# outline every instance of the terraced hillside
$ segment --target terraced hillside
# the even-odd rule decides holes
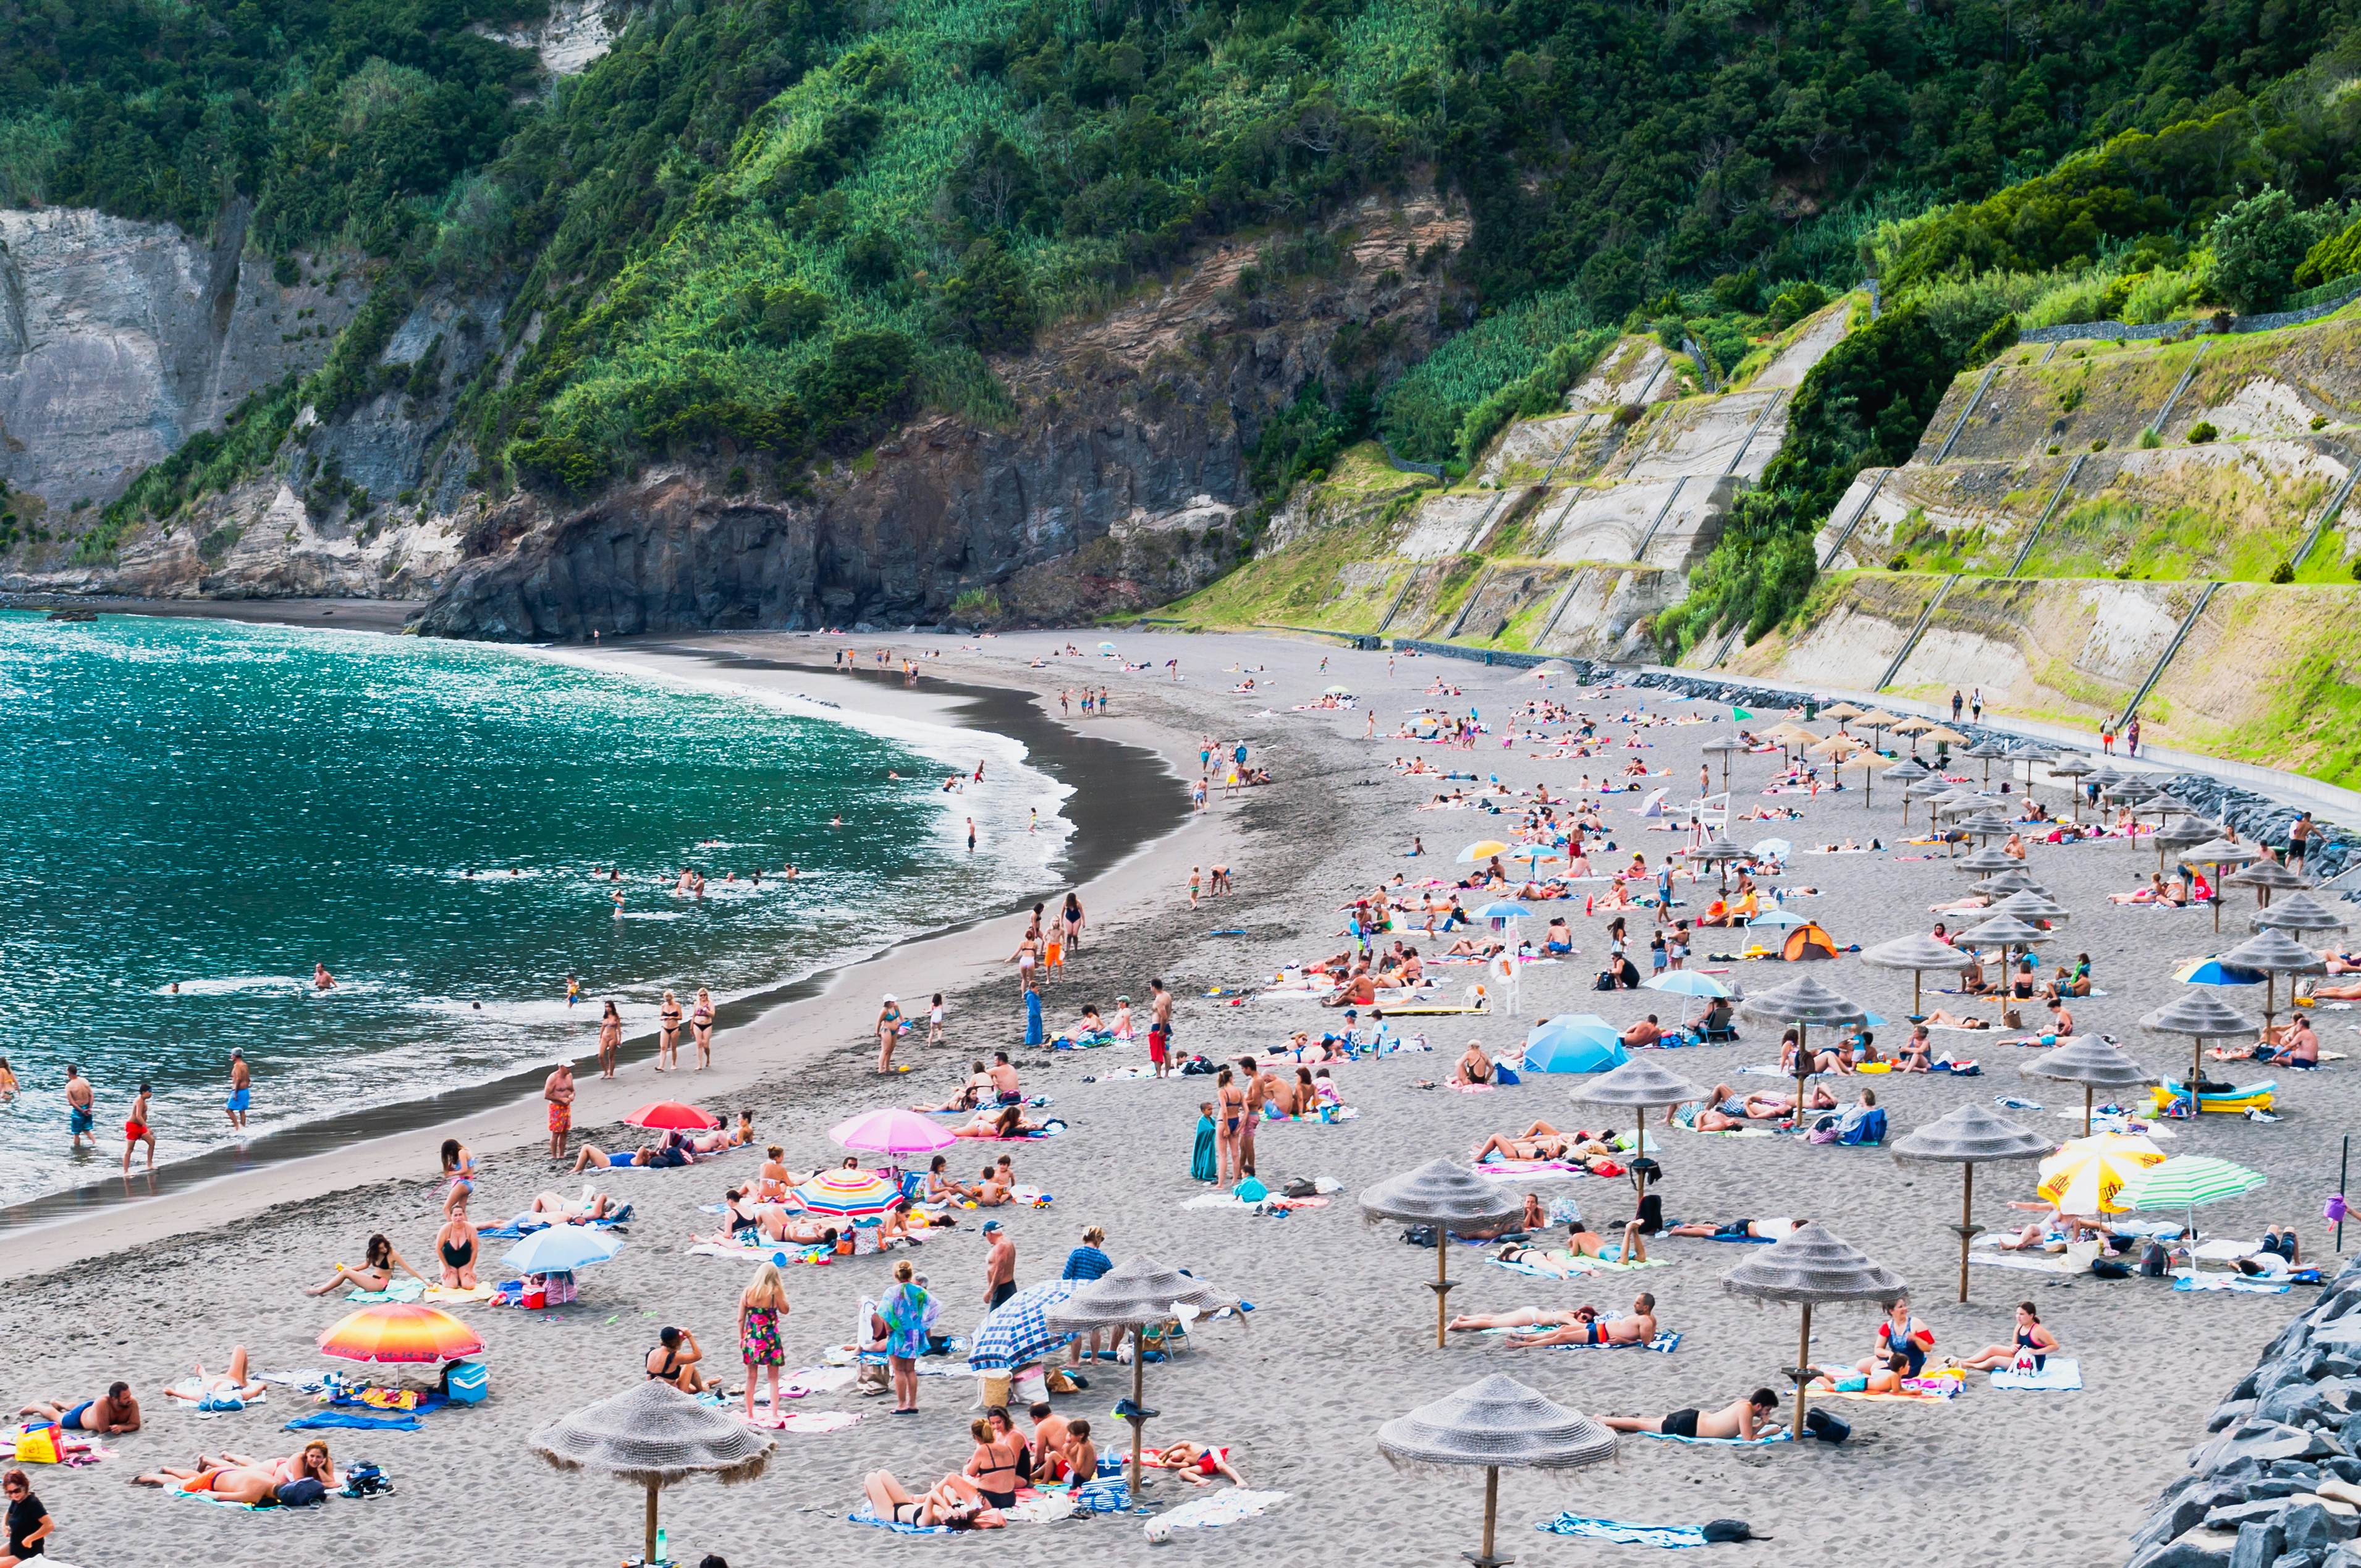
[[[1747,356],[1725,387],[1708,388],[1697,360],[1639,334],[1618,338],[1566,396],[1564,411],[1510,424],[1462,486],[1392,467],[1375,443],[1353,448],[1322,481],[1299,488],[1249,564],[1170,609],[1189,622],[1212,626],[1281,625],[1592,656],[1628,653],[1640,645],[1645,619],[1685,595],[1688,575],[1712,548],[1737,494],[1759,477],[1785,434],[1784,409],[1804,378],[1868,302],[1854,295],[1810,316]]]

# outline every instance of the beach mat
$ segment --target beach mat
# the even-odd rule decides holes
[[[1569,1510],[1535,1525],[1539,1532],[1620,1543],[1667,1548],[1681,1548],[1708,1545],[1700,1526],[1690,1525],[1664,1527],[1638,1525],[1576,1515]]]
[[[1658,1432],[1642,1432],[1624,1434],[1691,1445],[1707,1446],[1762,1446],[1794,1441],[1792,1431],[1783,1428],[1777,1431],[1751,1441],[1723,1438],[1684,1437]]]
[[[1990,1374],[1990,1385],[1993,1388],[2017,1391],[2071,1391],[2082,1389],[2083,1384],[2077,1360],[2050,1356],[2040,1371],[2020,1372],[2009,1369],[1995,1369]]]

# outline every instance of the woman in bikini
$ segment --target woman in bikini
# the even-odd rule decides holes
[[[922,1528],[946,1527],[955,1530],[1004,1528],[1007,1521],[1001,1511],[987,1505],[975,1486],[964,1476],[948,1475],[923,1497],[914,1497],[892,1473],[880,1470],[864,1477],[864,1489],[873,1512],[883,1520]]]
[[[441,1264],[441,1287],[449,1289],[472,1290],[477,1287],[476,1266],[478,1234],[469,1217],[465,1202],[451,1212],[435,1239]]]
[[[697,992],[696,1004],[689,1016],[689,1022],[694,1035],[697,1050],[697,1070],[704,1070],[711,1066],[711,1040],[715,1019],[715,1009],[708,990],[700,986]]]
[[[622,1027],[616,1003],[610,999],[605,1003],[599,1029],[598,1046],[601,1078],[610,1080],[615,1077],[617,1061],[622,1036]]]
[[[1246,1112],[1246,1095],[1235,1082],[1234,1069],[1225,1065],[1217,1071],[1216,1124],[1222,1185],[1235,1185],[1239,1179],[1242,1163],[1243,1132]]]
[[[1009,1105],[996,1110],[990,1108],[980,1109],[967,1124],[953,1130],[954,1138],[1004,1139],[1019,1137],[1040,1131],[1040,1126],[1023,1119],[1021,1105]]]
[[[980,1417],[971,1422],[971,1433],[976,1446],[962,1473],[973,1483],[984,1504],[1002,1510],[1013,1507],[1020,1482],[1016,1456],[1024,1447],[1014,1436],[998,1433],[989,1417]]]
[[[2031,1301],[2022,1301],[2016,1309],[2014,1343],[1991,1345],[1968,1359],[1947,1361],[1946,1365],[1969,1370],[1994,1370],[2015,1366],[2021,1357],[2029,1358],[2036,1373],[2045,1369],[2047,1355],[2059,1352],[2060,1345],[2056,1336],[2040,1322],[2037,1310]]]
[[[169,1466],[134,1477],[134,1484],[172,1488],[182,1493],[203,1494],[219,1501],[255,1507],[273,1499],[278,1486],[277,1469],[274,1463],[225,1453],[212,1461],[200,1453],[194,1468],[181,1469]]]
[[[683,1018],[683,1012],[674,992],[668,989],[664,992],[659,1015],[659,1058],[655,1071],[676,1070],[678,1039]]]
[[[472,1154],[456,1138],[446,1138],[441,1146],[440,1156],[443,1173],[450,1179],[443,1202],[443,1209],[447,1218],[455,1209],[464,1206],[472,1196],[474,1179],[477,1173]]]
[[[765,1151],[765,1162],[758,1171],[754,1198],[755,1202],[785,1202],[795,1183],[795,1178],[784,1165],[784,1151],[781,1146],[767,1146]]]
[[[404,1260],[383,1233],[372,1234],[365,1247],[365,1264],[357,1267],[338,1263],[328,1281],[306,1290],[306,1294],[319,1297],[346,1285],[368,1292],[383,1292],[390,1285],[393,1268],[398,1267],[425,1284],[424,1277]]]

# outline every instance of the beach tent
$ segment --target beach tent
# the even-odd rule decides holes
[[[1560,1015],[1536,1026],[1527,1036],[1522,1061],[1523,1070],[1543,1073],[1589,1073],[1606,1071],[1629,1060],[1617,1029],[1593,1014]]]
[[[1817,924],[1808,922],[1789,931],[1783,946],[1783,959],[1791,961],[1812,959],[1835,959],[1838,956],[1838,950],[1832,938]]]

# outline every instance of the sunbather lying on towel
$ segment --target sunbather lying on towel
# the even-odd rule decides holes
[[[1607,1141],[1614,1136],[1612,1128],[1597,1135],[1582,1130],[1566,1134],[1545,1121],[1533,1121],[1521,1135],[1491,1135],[1476,1151],[1475,1161],[1480,1164],[1496,1154],[1504,1159],[1528,1161],[1581,1159],[1611,1156],[1615,1152]]]
[[[1655,1338],[1658,1331],[1653,1310],[1656,1303],[1652,1293],[1642,1292],[1635,1296],[1630,1314],[1615,1318],[1602,1318],[1596,1308],[1586,1305],[1567,1312],[1531,1312],[1532,1322],[1521,1324],[1509,1321],[1467,1326],[1543,1327],[1545,1332],[1535,1333],[1510,1333],[1505,1343],[1513,1349],[1565,1344],[1645,1344]],[[1508,1320],[1528,1315],[1522,1312],[1500,1315]]]
[[[2013,1201],[2008,1205],[2011,1209],[2037,1212],[2044,1217],[2022,1227],[2014,1237],[2003,1236],[1995,1244],[2003,1250],[2045,1249],[2048,1237],[2053,1233],[2064,1237],[2060,1245],[2090,1238],[2113,1240],[2118,1233],[2102,1221],[2061,1212],[2052,1204],[2035,1201]]]
[[[243,1402],[258,1398],[265,1392],[265,1384],[249,1378],[248,1356],[245,1345],[234,1346],[225,1374],[209,1376],[199,1362],[192,1385],[164,1389],[168,1397],[196,1404],[227,1400]]]
[[[1649,1419],[1609,1416],[1599,1419],[1612,1431],[1656,1433],[1666,1437],[1730,1439],[1750,1442],[1772,1431],[1779,1402],[1778,1395],[1765,1387],[1730,1405],[1708,1412],[1694,1408],[1676,1409],[1661,1418]]]
[[[136,1476],[133,1484],[171,1487],[181,1492],[203,1494],[222,1501],[258,1506],[275,1497],[280,1486],[300,1479],[315,1479],[330,1489],[342,1486],[343,1479],[332,1464],[326,1442],[315,1440],[297,1454],[275,1461],[225,1453],[211,1461],[200,1453],[193,1469],[161,1467],[159,1472]]]
[[[1775,1120],[1790,1114],[1794,1106],[1794,1097],[1762,1091],[1750,1091],[1742,1095],[1728,1084],[1717,1084],[1708,1102],[1696,1108],[1694,1124],[1698,1132],[1719,1132],[1743,1129],[1750,1122]],[[1667,1124],[1673,1124],[1680,1108],[1667,1108]],[[1834,1101],[1830,1095],[1827,1108],[1833,1108]]]
[[[1751,1239],[1776,1241],[1784,1238],[1810,1221],[1806,1218],[1773,1218],[1769,1219],[1744,1219],[1718,1223],[1685,1223],[1666,1228],[1666,1234],[1727,1240]]]
[[[1835,1391],[1876,1394],[1899,1394],[1904,1392],[1903,1378],[1907,1375],[1908,1358],[1900,1352],[1881,1352],[1856,1366],[1813,1365],[1813,1387]]]
[[[974,1483],[964,1475],[948,1475],[922,1497],[913,1496],[893,1473],[881,1470],[864,1476],[864,1491],[876,1516],[886,1522],[924,1528],[947,1527],[955,1530],[1004,1528],[1007,1519],[998,1509],[986,1506]]]
[[[954,1138],[1012,1138],[1040,1131],[1040,1125],[1023,1118],[1021,1104],[979,1109],[969,1123],[952,1131]]]
[[[1207,1486],[1213,1475],[1226,1476],[1235,1486],[1244,1487],[1246,1484],[1232,1464],[1229,1447],[1203,1445],[1183,1441],[1160,1450],[1142,1453],[1142,1465],[1170,1471],[1195,1486]]]
[[[1938,1006],[1925,1020],[1929,1026],[1944,1026],[1961,1029],[1977,1030],[1990,1029],[1993,1026],[1990,1021],[1975,1017],[1954,1014]]]

